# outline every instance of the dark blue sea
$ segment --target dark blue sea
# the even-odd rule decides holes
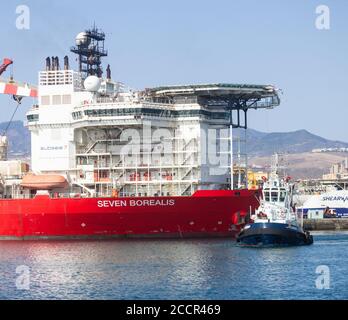
[[[0,241],[0,299],[229,299],[348,299],[348,232],[335,232],[333,233],[314,233],[314,244],[310,246],[281,248],[239,248],[233,240],[133,240],[99,241],[32,241],[28,242],[14,241]]]

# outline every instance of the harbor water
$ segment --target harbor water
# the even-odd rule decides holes
[[[0,299],[225,299],[229,300],[242,299],[348,299],[348,232],[314,232],[314,244],[310,246],[279,248],[239,248],[235,241],[229,239],[219,240],[212,239],[180,240],[127,240],[105,241],[0,241]]]

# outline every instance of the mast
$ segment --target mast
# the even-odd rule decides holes
[[[93,28],[80,33],[76,37],[76,46],[71,47],[70,51],[78,55],[79,63],[79,71],[84,79],[91,75],[94,75],[101,78],[103,73],[101,65],[101,58],[108,56],[107,50],[104,49],[105,33],[100,30],[94,26]]]

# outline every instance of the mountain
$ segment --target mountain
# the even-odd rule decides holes
[[[286,154],[284,162],[286,166],[286,171],[288,175],[295,179],[321,179],[323,174],[327,174],[330,172],[330,168],[335,164],[340,163],[346,159],[348,153],[340,152],[324,152],[320,153],[306,152],[301,153],[294,153]],[[248,165],[253,168],[257,171],[265,171],[269,172],[272,161],[272,155],[266,156],[259,156],[249,157],[248,161]]]
[[[267,133],[261,132],[251,129],[247,129],[247,151],[250,156],[265,156],[273,154],[276,152],[289,153],[299,153],[310,152],[314,149],[331,148],[348,148],[348,143],[339,141],[328,140],[319,136],[313,134],[305,130],[301,130],[290,132],[281,132]],[[243,129],[234,129],[235,136],[244,136]]]
[[[313,134],[305,130],[301,130],[290,132],[280,132],[266,133],[251,129],[247,129],[246,133],[247,139],[247,152],[250,157],[259,157],[272,155],[276,152],[281,152],[294,154],[301,153],[307,153],[317,148],[348,148],[348,143],[337,141],[328,140],[319,136]],[[22,156],[28,156],[30,153],[30,134],[27,128],[24,126],[22,121],[13,121],[10,125],[7,133],[9,140],[9,157]],[[234,135],[244,137],[244,129],[234,129]],[[0,135],[6,128],[9,122],[0,123]]]
[[[30,134],[28,129],[24,126],[22,121],[13,121],[9,126],[7,132],[9,143],[9,158],[18,157],[25,157],[29,155],[31,146],[30,139]],[[8,126],[8,122],[0,123],[0,135],[2,135]]]

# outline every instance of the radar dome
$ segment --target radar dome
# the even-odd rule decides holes
[[[76,37],[75,42],[76,40],[76,45],[79,45],[88,44],[89,40],[89,39],[86,32],[83,32],[79,33]]]
[[[84,88],[88,91],[92,92],[96,92],[100,89],[101,83],[101,79],[96,76],[92,76],[94,75],[87,77],[84,82]]]

